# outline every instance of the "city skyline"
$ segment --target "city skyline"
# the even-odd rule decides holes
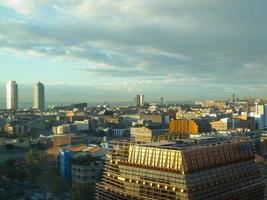
[[[98,95],[99,99],[91,100],[90,95],[90,89],[93,89],[85,86],[80,87],[68,85],[66,89],[64,86],[66,85],[48,85],[41,82],[37,81],[32,84],[21,84],[14,80],[17,84],[18,102],[18,108],[27,108],[34,107],[34,98],[35,92],[33,89],[35,88],[36,84],[41,83],[45,88],[46,91],[48,87],[48,92],[45,92],[45,100],[48,104],[44,107],[55,105],[65,105],[69,104],[82,102],[86,102],[93,106],[98,104],[105,103],[124,103],[131,104],[135,105],[138,94],[134,94],[128,93],[128,97],[123,98],[122,94],[111,94],[114,96],[120,97],[119,101],[113,98],[113,97],[103,93]],[[195,98],[172,98],[166,99],[157,94],[149,93],[141,94],[146,96],[145,102],[153,102],[162,103],[162,98],[163,98],[165,103],[194,103],[198,101],[205,100],[216,100],[223,101],[231,99],[233,94],[229,94],[229,96],[222,96],[218,98],[211,96],[202,96]],[[5,84],[0,83],[0,109],[6,108],[7,99],[6,86],[10,81]],[[256,96],[239,96],[237,93],[237,98],[242,100],[243,99],[254,98],[263,99],[267,98]],[[77,90],[81,90],[77,92],[84,93],[89,92],[86,96],[86,94],[81,98],[80,96],[76,96]],[[74,92],[70,95],[69,91],[72,91],[72,88]],[[60,97],[64,96],[64,98]]]
[[[234,93],[240,96],[249,96],[266,97],[267,83],[266,78],[267,74],[266,67],[267,62],[265,57],[266,45],[265,7],[267,2],[260,0],[255,3],[247,0],[227,1],[214,2],[210,0],[188,2],[183,0],[154,3],[148,0],[138,2],[130,0],[124,1],[85,1],[77,0],[46,2],[11,0],[0,0],[0,7],[0,81],[3,85],[9,80],[16,80],[23,87],[34,83],[33,79],[42,80],[54,92],[58,86],[61,90],[69,90],[75,93],[75,97],[66,95],[67,101],[75,101],[79,98],[88,101],[95,101],[108,100],[119,101],[123,99],[131,100],[133,96],[139,93],[143,93],[151,99],[158,99],[154,91],[170,100],[194,100],[204,97],[218,99],[223,99]],[[54,101],[55,97],[48,97],[48,101]],[[88,96],[84,91],[88,91]]]
[[[267,0],[247,0],[166,0],[162,1],[146,0],[0,0],[0,200],[4,199],[125,200],[143,199],[172,200],[260,200],[267,199],[267,23]]]

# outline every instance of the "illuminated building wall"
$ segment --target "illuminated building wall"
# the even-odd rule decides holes
[[[169,132],[172,133],[186,133],[197,134],[198,132],[198,126],[194,120],[179,119],[177,120],[172,120],[170,123],[169,128]]]
[[[240,141],[222,141],[213,143],[199,144],[194,143],[188,144],[163,143],[135,144],[115,142],[108,153],[102,182],[97,185],[96,199],[101,200],[112,200],[141,199],[150,200],[154,199],[163,200],[201,200],[206,199],[227,200],[262,199],[264,192],[264,185],[260,173],[254,160],[254,155],[251,147],[248,143]]]

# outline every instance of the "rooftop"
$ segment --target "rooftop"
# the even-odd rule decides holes
[[[232,139],[220,137],[205,136],[200,138],[184,139],[173,141],[169,141],[153,143],[148,143],[138,144],[139,146],[154,147],[158,147],[168,149],[182,150],[198,148],[204,147],[211,146],[219,145],[229,143],[236,143],[242,141],[239,139]]]

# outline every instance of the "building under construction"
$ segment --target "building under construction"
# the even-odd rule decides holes
[[[170,142],[152,143],[136,144],[125,142],[113,142],[108,153],[102,182],[97,185],[96,195],[96,199],[101,200],[124,200],[128,199],[149,200],[202,200],[206,199],[215,200],[242,200],[263,199],[264,193],[264,184],[254,159],[254,154],[251,147],[247,142],[238,140],[226,140],[211,138],[207,139],[181,140]]]

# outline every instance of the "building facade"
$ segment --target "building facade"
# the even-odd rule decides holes
[[[208,120],[202,119],[179,119],[175,120],[171,120],[169,126],[169,133],[175,134],[180,133],[196,134],[200,133],[207,132],[211,131],[211,125],[210,125]]]
[[[33,107],[34,109],[43,110],[45,109],[45,89],[43,84],[39,82],[38,83],[34,85],[33,92]]]
[[[101,200],[114,200],[139,199],[150,200],[154,199],[163,200],[201,200],[205,199],[210,200],[240,200],[263,199],[264,195],[264,183],[254,159],[255,159],[251,146],[247,143],[242,141],[215,141],[203,142],[195,141],[189,142],[188,140],[183,142],[156,143],[146,144],[134,144],[122,142],[114,142],[110,150],[107,154],[107,159],[102,182],[97,184],[96,199]]]
[[[30,133],[31,129],[29,125],[27,124],[8,124],[6,125],[5,125],[4,129],[7,134],[11,134],[20,135],[20,136],[22,135],[26,135]]]
[[[93,184],[100,179],[103,169],[103,156],[105,151],[101,148],[94,145],[93,146],[81,145],[75,145],[69,146],[61,147],[59,156],[60,160],[60,172],[63,177],[70,182],[74,183],[79,182],[77,183],[82,183]]]
[[[210,123],[213,130],[220,131],[228,131],[232,130],[241,131],[246,131],[251,130],[249,131],[254,131],[256,127],[256,120],[253,118],[242,119],[231,117],[233,118],[225,118],[215,121],[214,121]]]
[[[176,120],[172,120],[169,125],[169,132],[172,133],[184,133],[197,134],[198,132],[198,126],[195,122],[194,120],[180,119]]]
[[[139,127],[130,127],[130,140],[134,142],[150,142],[154,139],[153,138],[161,135],[165,135],[167,133],[167,129],[163,127],[151,127],[141,126]]]
[[[54,135],[62,135],[66,134],[75,133],[77,132],[77,125],[75,124],[63,124],[63,125],[52,127],[52,131]]]
[[[6,108],[9,109],[17,110],[18,108],[18,83],[17,85],[16,81],[9,81],[6,86]]]
[[[73,184],[76,183],[80,183],[93,185],[97,182],[101,180],[102,173],[103,171],[103,167],[104,163],[102,159],[98,157],[92,158],[94,157],[78,157],[80,158],[75,158],[72,160],[72,164],[71,169],[72,179],[71,179]]]
[[[139,107],[143,107],[144,105],[144,95],[143,94],[140,94],[136,95],[136,106]]]

